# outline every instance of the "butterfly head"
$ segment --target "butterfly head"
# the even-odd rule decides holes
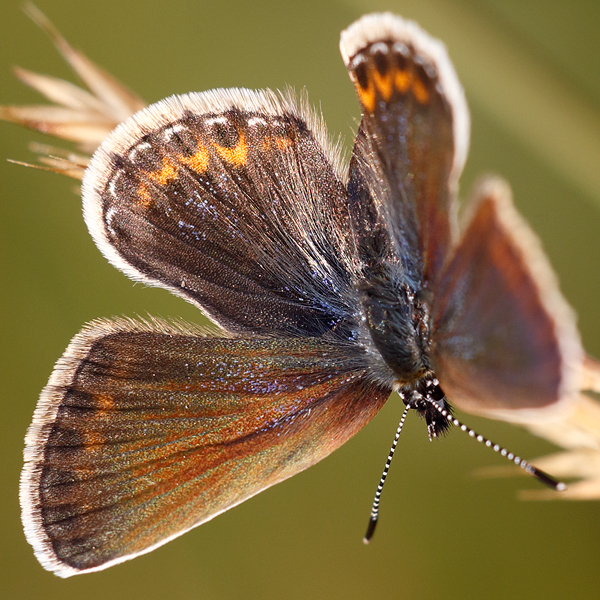
[[[429,374],[415,382],[404,386],[399,390],[399,394],[405,405],[409,408],[415,409],[420,416],[425,419],[430,440],[440,437],[446,434],[451,426],[452,408],[439,384],[438,380],[433,374]]]

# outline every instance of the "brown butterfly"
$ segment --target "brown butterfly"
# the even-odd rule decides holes
[[[217,335],[189,326],[158,321],[102,320],[89,324],[72,340],[42,393],[26,441],[21,500],[26,535],[42,565],[62,577],[103,569],[151,550],[326,457],[363,427],[381,408],[393,390],[426,420],[431,438],[455,423],[449,401],[468,411],[514,421],[564,411],[580,387],[579,377],[584,357],[574,319],[535,236],[513,208],[509,187],[499,179],[483,179],[474,193],[466,225],[459,234],[455,220],[457,188],[469,144],[469,115],[461,86],[443,46],[412,23],[390,14],[366,15],[342,33],[341,52],[361,102],[362,117],[349,166],[343,165],[318,116],[291,94],[230,88],[170,97],[134,114],[111,133],[94,155],[83,177],[84,218],[97,245],[111,263],[137,281],[166,288],[196,305],[224,332]],[[544,479],[545,475],[516,457],[516,463]]]

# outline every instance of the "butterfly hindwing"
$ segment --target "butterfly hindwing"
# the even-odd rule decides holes
[[[433,312],[433,364],[442,388],[456,405],[468,411],[513,420],[528,416],[534,409],[555,408],[579,389],[579,373],[583,354],[573,312],[560,293],[556,279],[536,237],[513,207],[509,186],[499,179],[489,178],[480,182],[470,208],[471,218],[436,290]]]
[[[92,324],[75,337],[57,367],[42,397],[27,438],[22,485],[23,518],[29,540],[43,565],[63,576],[103,568],[148,551],[322,459],[362,428],[379,411],[390,391],[368,382],[360,353],[316,339],[258,340],[205,337],[163,324],[115,321]]]
[[[168,98],[139,113],[115,130],[94,156],[83,180],[84,211],[87,224],[98,246],[112,263],[135,279],[165,287],[201,307],[210,318],[229,331],[281,332],[317,335],[336,326],[350,312],[344,302],[354,269],[348,210],[336,152],[327,141],[323,126],[307,108],[288,95],[231,88]]]

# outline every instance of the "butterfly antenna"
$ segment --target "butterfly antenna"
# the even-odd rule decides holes
[[[407,405],[402,415],[384,468],[376,491],[372,506],[371,513],[367,530],[363,540],[365,544],[369,543],[374,533],[378,521],[380,500],[384,484],[387,477],[393,456],[407,415],[411,407]]]
[[[489,447],[515,464],[525,470],[525,472],[534,477],[547,486],[557,491],[563,491],[567,488],[566,484],[555,479],[545,472],[533,466],[525,460],[481,435],[458,420],[444,408],[435,402],[430,402],[432,406],[453,425],[458,427],[465,432],[471,437],[482,443],[487,447]]]

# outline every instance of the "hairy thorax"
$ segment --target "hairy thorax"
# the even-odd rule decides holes
[[[423,290],[418,290],[398,277],[396,270],[391,265],[383,264],[370,271],[359,287],[363,313],[363,323],[367,330],[376,355],[387,367],[394,382],[394,388],[413,382],[424,376],[432,370],[428,360],[429,342],[429,313]]]

